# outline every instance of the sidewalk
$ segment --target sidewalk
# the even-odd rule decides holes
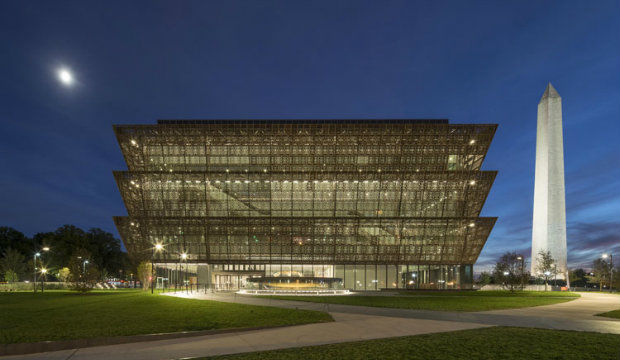
[[[596,314],[620,308],[620,296],[597,293],[582,293],[582,298],[559,304],[519,309],[478,312],[445,312],[341,305],[278,300],[266,298],[225,294],[183,293],[168,295],[256,305],[326,311],[334,317],[335,322],[286,327],[175,339],[96,347],[0,358],[4,359],[46,359],[50,360],[71,359],[104,359],[119,358],[132,360],[185,358],[267,350],[413,335],[488,327],[496,325],[599,332],[620,334],[620,320],[594,316]]]
[[[620,296],[602,293],[580,293],[582,297],[565,303],[517,309],[498,310],[479,312],[454,312],[401,309],[304,302],[300,301],[280,300],[262,297],[248,296],[242,296],[230,293],[190,294],[181,293],[177,296],[263,306],[271,306],[341,313],[360,314],[401,318],[464,322],[489,325],[527,327],[563,330],[585,331],[620,334],[620,320],[594,315],[620,308]]]
[[[313,324],[217,335],[107,346],[7,357],[2,357],[3,360],[10,359],[76,360],[85,359],[93,360],[122,359],[134,360],[182,358],[218,355],[316,345],[413,335],[488,327],[487,325],[446,321],[410,319],[352,314],[331,313],[336,322]]]

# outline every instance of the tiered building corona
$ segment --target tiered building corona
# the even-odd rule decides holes
[[[387,288],[463,289],[472,287],[472,268],[497,218],[479,216],[496,175],[496,171],[480,171],[497,126],[482,124],[451,124],[446,120],[161,120],[155,125],[115,125],[114,129],[129,170],[114,173],[129,216],[113,218],[130,255],[152,260],[157,266],[157,283],[196,282],[217,289],[315,287],[336,287],[357,290],[375,290]]]

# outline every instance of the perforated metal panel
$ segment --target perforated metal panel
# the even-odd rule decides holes
[[[335,120],[187,121],[167,120],[155,125],[122,125],[114,128],[129,169],[113,173],[130,216],[114,218],[127,249],[135,255],[151,253],[155,244],[164,244],[169,260],[178,258],[180,253],[189,253],[189,261],[215,263],[308,263],[471,264],[475,262],[495,222],[495,218],[480,218],[479,215],[497,172],[479,171],[497,125],[450,125],[444,120],[381,120],[339,121]]]

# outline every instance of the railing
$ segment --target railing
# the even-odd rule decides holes
[[[348,295],[352,293],[348,290],[339,289],[309,290],[294,290],[272,289],[266,289],[262,290],[254,289],[242,289],[238,291],[237,290],[237,294],[252,295],[290,295],[294,296],[317,295]]]

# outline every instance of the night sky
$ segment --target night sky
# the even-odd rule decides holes
[[[487,269],[501,253],[511,249],[530,255],[537,104],[549,80],[563,98],[569,266],[590,266],[593,259],[613,248],[620,258],[620,3],[613,1],[488,1],[484,2],[380,1],[288,1],[266,1],[100,2],[3,1],[0,6],[0,225],[13,227],[29,235],[71,223],[84,228],[99,227],[118,235],[111,216],[127,214],[111,171],[127,169],[112,130],[112,124],[151,124],[161,118],[449,118],[452,123],[499,123],[499,128],[482,169],[500,171],[481,215],[500,217],[478,261],[476,271]],[[55,74],[61,66],[70,69],[76,78],[73,86],[63,86]]]

